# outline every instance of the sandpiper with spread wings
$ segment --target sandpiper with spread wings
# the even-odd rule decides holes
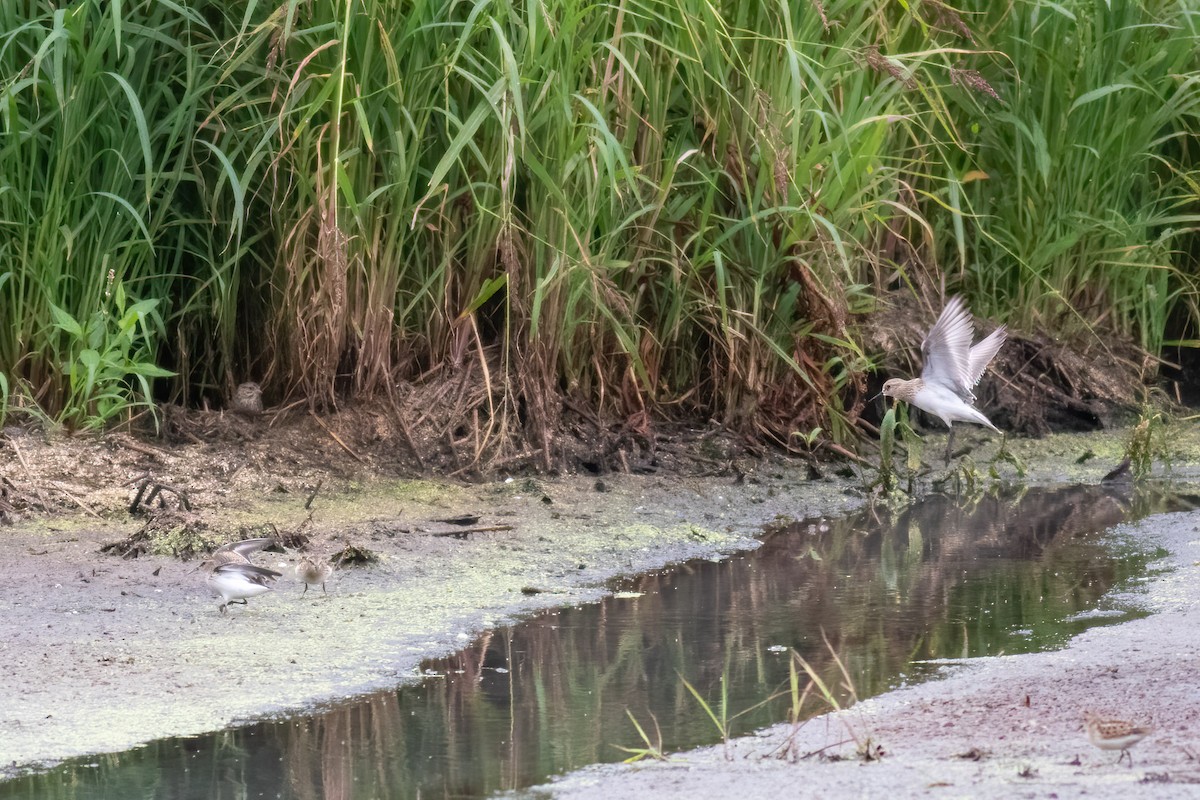
[[[256,565],[245,563],[228,563],[215,566],[206,579],[207,585],[223,598],[223,602],[219,607],[222,614],[226,613],[227,606],[234,603],[248,604],[247,599],[273,590],[273,584],[277,578],[281,577],[281,573]]]
[[[201,566],[210,569],[226,564],[233,563],[249,564],[251,555],[268,547],[275,541],[269,537],[261,537],[227,543],[216,549],[209,558],[202,562]]]
[[[973,404],[975,400],[973,389],[1007,337],[1006,327],[1001,326],[972,347],[974,328],[972,318],[961,297],[955,296],[950,299],[922,343],[923,366],[920,378],[908,379],[891,379],[885,382],[882,389],[883,395],[905,401],[941,419],[950,429],[945,458],[949,463],[954,431],[952,423],[956,421],[976,423],[1000,432]]]
[[[248,604],[247,599],[273,590],[273,583],[281,576],[279,572],[250,563],[249,556],[272,544],[273,539],[264,537],[229,543],[219,548],[199,566],[207,572],[206,584],[216,593],[222,596],[223,602],[219,607],[222,614],[226,613],[228,605],[234,603]]]

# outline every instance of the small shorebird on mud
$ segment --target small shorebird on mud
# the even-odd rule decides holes
[[[973,404],[975,400],[973,389],[1007,337],[1006,327],[1001,326],[972,347],[974,331],[972,318],[961,297],[955,296],[950,299],[922,343],[923,366],[920,378],[908,379],[890,379],[884,383],[881,394],[901,400],[940,418],[950,429],[944,461],[949,463],[953,442],[953,421],[973,422],[1001,433]]]
[[[1129,749],[1155,730],[1151,726],[1139,726],[1123,720],[1103,718],[1090,711],[1085,711],[1084,716],[1086,729],[1089,741],[1095,746],[1103,750],[1121,750],[1117,764],[1128,755],[1131,768],[1132,758]]]
[[[263,412],[262,391],[258,383],[250,381],[240,384],[235,393],[230,399],[229,410],[250,417],[260,416]]]
[[[272,584],[282,573],[252,564],[249,559],[249,555],[262,550],[274,542],[271,538],[264,537],[229,543],[220,547],[198,566],[207,572],[206,584],[215,592],[221,595],[224,602],[219,607],[222,614],[226,613],[227,605],[237,602],[248,606],[247,599],[272,590]]]
[[[247,599],[273,590],[272,585],[277,578],[281,577],[281,573],[262,567],[247,563],[228,563],[214,566],[206,580],[207,585],[222,597],[224,602],[218,607],[223,615],[228,605],[239,602],[244,605],[248,605]]]
[[[331,565],[326,561],[319,561],[315,556],[305,555],[301,559],[296,569],[297,576],[305,583],[304,594],[312,586],[320,585],[324,594],[326,592],[325,585],[333,570]]]

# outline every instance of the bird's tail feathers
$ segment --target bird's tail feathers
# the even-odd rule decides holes
[[[975,421],[997,433],[1002,433],[987,417],[976,409],[972,408],[971,410],[975,415]]]

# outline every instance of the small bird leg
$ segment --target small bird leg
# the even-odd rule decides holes
[[[302,593],[302,594],[306,593],[308,588],[308,584],[306,583],[305,583],[303,592]]]
[[[949,465],[951,459],[954,439],[954,430],[952,426],[949,429],[947,444],[944,456],[944,461],[945,467]]]
[[[324,594],[327,594],[325,586],[325,582],[320,585],[322,586],[322,590]]]

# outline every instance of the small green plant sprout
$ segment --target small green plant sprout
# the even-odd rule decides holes
[[[1014,453],[1009,450],[1007,444],[1007,436],[1003,435],[998,450],[991,460],[989,469],[991,476],[995,479],[999,479],[999,474],[997,468],[998,464],[1008,464],[1014,468],[1018,479],[1023,479],[1027,473],[1027,469],[1022,459]]]
[[[730,732],[730,720],[728,716],[728,689],[724,674],[721,678],[721,692],[719,708],[719,713],[715,712],[711,706],[691,683],[687,679],[680,676],[685,687],[697,701],[716,727],[721,737],[724,748],[724,753],[726,760],[730,760],[729,744]]]
[[[906,451],[906,466],[908,473],[908,492],[911,496],[915,490],[915,479],[922,466],[922,455],[923,451],[922,440],[913,429],[909,421],[909,404],[905,404],[898,410],[897,427]]]
[[[980,481],[981,475],[972,458],[968,455],[961,458],[956,465],[949,477],[956,498],[965,503],[977,499],[982,492]]]
[[[0,372],[0,426],[4,425],[10,405],[10,391],[7,377],[4,372]]]
[[[896,429],[896,407],[887,409],[880,426],[880,461],[877,479],[874,486],[879,488],[883,495],[888,496],[892,494],[897,487],[898,480],[894,462],[895,439]]]
[[[157,311],[158,298],[129,302],[121,282],[115,280],[113,271],[109,270],[104,300],[100,309],[81,322],[55,304],[50,305],[54,328],[60,331],[60,361],[69,386],[68,398],[56,421],[72,429],[99,429],[122,416],[129,416],[134,408],[141,406],[153,410],[151,382],[154,378],[169,377],[175,374],[155,365],[156,339],[164,334],[163,323]]]
[[[816,687],[823,701],[831,711],[841,711],[842,707],[836,692],[832,690],[812,664],[797,652],[793,651],[793,660],[808,677],[812,685]],[[854,696],[854,690],[851,680],[842,663],[830,646],[830,651],[841,671],[844,679],[844,687]]]
[[[795,431],[792,433],[792,437],[799,440],[807,450],[811,450],[817,440],[823,432],[823,428],[816,427],[806,433]]]
[[[896,449],[898,440],[902,443],[905,451],[905,470],[907,477],[907,492],[910,496],[915,490],[915,479],[921,468],[921,441],[909,423],[907,406],[898,405],[888,409],[880,425],[880,463],[878,476],[871,488],[877,488],[884,497],[892,497],[899,490],[900,474]]]
[[[789,661],[789,671],[788,690],[789,706],[787,716],[788,721],[791,727],[788,735],[777,752],[777,757],[794,762],[798,760],[799,755],[796,745],[796,737],[807,718],[804,714],[804,705],[814,688],[814,681],[810,678],[801,689],[800,671],[797,664],[797,653],[793,650],[793,657]]]
[[[1131,472],[1135,481],[1142,481],[1150,476],[1155,458],[1165,458],[1167,450],[1165,439],[1165,426],[1163,415],[1146,407],[1142,412],[1138,424],[1131,430],[1125,454],[1130,463]]]
[[[794,731],[789,736],[789,743],[794,735],[803,702],[814,687],[825,705],[833,712],[841,712],[844,708],[838,696],[848,697],[851,705],[858,703],[856,687],[846,665],[828,639],[827,635],[822,631],[823,642],[841,676],[840,692],[831,687],[812,664],[796,651],[792,651],[792,666],[790,684],[793,701],[789,714],[793,720]],[[856,732],[851,726],[847,718],[841,717],[850,738],[845,743],[854,742],[856,755],[865,761],[876,760],[884,754],[883,748],[867,733]],[[800,675],[802,671],[808,678],[808,685],[800,692]]]
[[[666,761],[667,757],[664,753],[662,747],[662,734],[656,718],[651,712],[651,716],[654,725],[655,735],[653,742],[645,730],[630,711],[626,708],[626,712],[643,743],[644,747],[627,747],[616,744],[617,749],[630,754],[622,763],[633,763],[648,758],[660,761]]]
[[[687,690],[693,696],[712,722],[721,737],[724,748],[724,755],[727,760],[732,760],[732,756],[729,746],[729,742],[732,735],[732,723],[740,717],[753,712],[775,701],[782,695],[778,692],[774,693],[759,702],[732,715],[728,714],[728,687],[726,677],[722,673],[721,680],[721,692],[718,709],[714,708],[687,679],[680,675],[680,679]]]

